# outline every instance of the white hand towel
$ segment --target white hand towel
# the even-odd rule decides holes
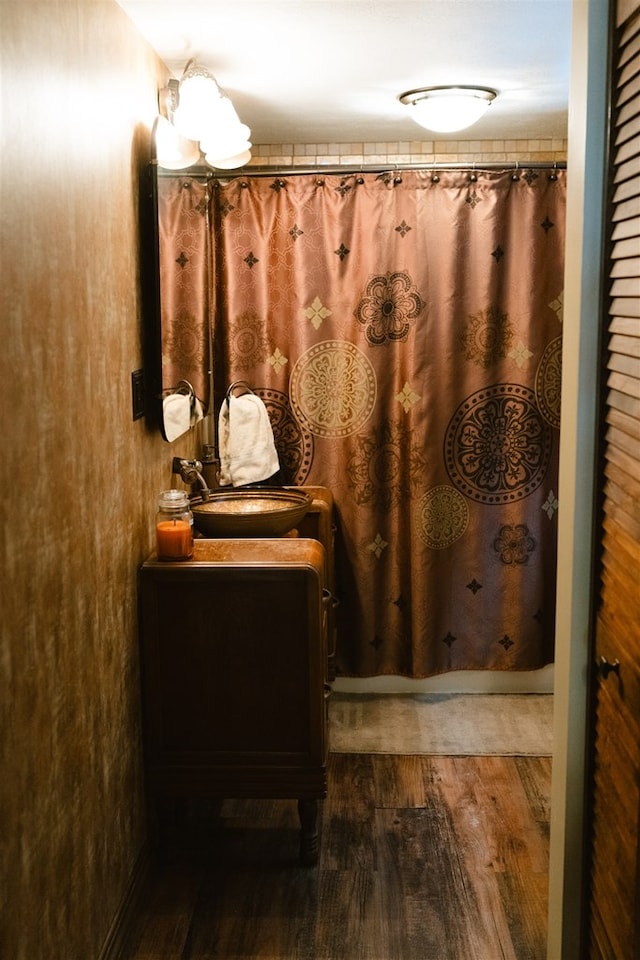
[[[190,429],[191,403],[189,395],[178,393],[172,393],[163,399],[163,416],[164,432],[167,440],[171,442],[186,432]]]
[[[269,478],[279,470],[279,463],[271,425],[265,405],[257,395],[250,393],[238,397],[229,396],[222,406],[219,417],[219,426],[220,484],[224,486],[231,485],[235,487],[258,482]]]

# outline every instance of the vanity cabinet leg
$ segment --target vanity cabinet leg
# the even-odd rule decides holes
[[[300,833],[300,859],[303,865],[312,866],[317,863],[319,850],[318,837],[318,800],[299,799],[298,804],[298,810],[301,828]]]

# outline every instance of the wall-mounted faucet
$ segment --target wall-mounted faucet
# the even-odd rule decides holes
[[[197,460],[191,460],[174,457],[172,463],[172,473],[180,475],[181,479],[187,484],[199,484],[200,488],[200,495],[203,502],[209,501],[210,491],[202,473],[202,463]]]

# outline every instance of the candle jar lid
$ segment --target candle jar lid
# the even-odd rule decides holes
[[[173,512],[180,513],[189,509],[189,501],[186,491],[175,489],[170,489],[160,493],[159,498],[159,509],[166,512]]]

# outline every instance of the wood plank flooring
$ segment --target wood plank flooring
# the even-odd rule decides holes
[[[299,825],[295,801],[231,801],[193,807],[170,828],[164,855],[152,871],[141,912],[124,960],[545,960],[549,808],[551,761],[549,757],[439,757],[332,754],[329,766],[329,797],[322,803],[320,860],[315,868],[298,866],[297,855]]]

